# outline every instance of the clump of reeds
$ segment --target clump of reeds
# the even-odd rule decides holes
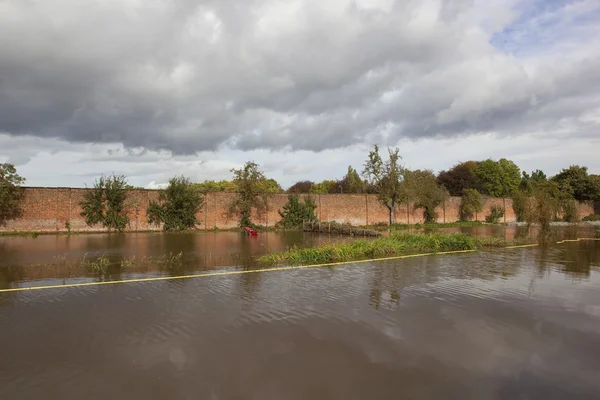
[[[296,265],[301,264],[313,264],[381,258],[399,255],[422,253],[432,253],[463,250],[476,250],[479,245],[475,238],[462,234],[417,234],[397,233],[389,236],[373,240],[358,240],[348,243],[312,248],[294,248],[285,252],[268,254],[257,258],[260,263],[273,265],[282,264]]]

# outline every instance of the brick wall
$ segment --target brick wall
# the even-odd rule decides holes
[[[103,231],[102,226],[87,226],[81,214],[80,204],[87,189],[65,188],[24,188],[24,197],[22,205],[23,213],[21,218],[9,221],[5,226],[0,226],[0,231],[20,231],[65,232],[69,223],[72,231]],[[334,221],[359,225],[382,223],[388,223],[388,210],[378,202],[375,195],[328,194],[313,196],[317,205],[316,214],[321,221]],[[216,228],[224,229],[237,227],[237,218],[228,215],[228,209],[236,195],[232,193],[211,193],[206,195],[203,206],[197,216],[198,222],[197,228],[202,230]],[[127,204],[130,221],[127,231],[137,231],[160,230],[160,227],[148,224],[146,211],[150,201],[158,200],[158,190],[129,190]],[[287,195],[281,194],[273,197],[268,212],[259,215],[255,212],[252,218],[261,225],[273,226],[280,220],[279,211],[287,201]],[[438,210],[438,222],[453,222],[459,220],[460,197],[450,197]],[[483,212],[477,214],[477,220],[483,220],[489,213],[490,207],[495,204],[505,207],[505,222],[514,222],[515,218],[511,199],[486,198]],[[395,218],[396,223],[414,224],[423,222],[423,213],[404,204],[397,207]],[[590,203],[581,203],[579,207],[580,217],[594,213],[594,205]]]

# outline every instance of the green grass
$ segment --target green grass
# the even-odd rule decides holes
[[[463,234],[418,234],[399,233],[373,240],[357,240],[350,243],[313,248],[291,249],[285,252],[268,254],[257,258],[261,264],[274,265],[287,264],[291,265],[329,263],[333,262],[350,261],[365,259],[374,259],[406,254],[429,253],[464,250],[476,250],[480,245],[477,239]]]
[[[456,221],[458,222],[438,223],[412,224],[392,224],[392,231],[397,231],[415,229],[419,229],[434,230],[440,228],[469,227],[472,227],[496,225],[500,226],[502,224],[492,224],[486,223],[479,221]],[[389,230],[389,225],[385,224],[376,224],[372,225],[368,225],[362,227],[370,229],[383,230],[381,231]]]
[[[600,214],[592,214],[583,218],[582,221],[600,221]]]
[[[0,237],[27,237],[36,238],[38,237],[40,233],[39,232],[31,231],[22,231],[24,232],[16,231],[9,231],[5,232],[0,232]]]

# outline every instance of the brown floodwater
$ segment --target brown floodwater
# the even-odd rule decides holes
[[[533,248],[506,249],[319,268],[136,283],[0,293],[0,399],[397,399],[401,398],[478,399],[600,398],[600,241],[580,241]],[[43,236],[36,238],[0,238],[0,283],[3,288],[151,276],[165,276],[208,270],[234,270],[256,268],[255,256],[268,251],[349,239],[291,232],[272,232],[253,239],[234,233]],[[153,264],[145,267],[115,268],[102,272],[91,271],[77,260],[104,255],[113,261],[129,257],[153,259],[182,252],[181,265]],[[484,230],[468,230],[476,235],[504,235],[511,238],[525,234],[519,228]],[[556,230],[556,237],[592,237],[595,231]]]

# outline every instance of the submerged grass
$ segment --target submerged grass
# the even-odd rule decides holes
[[[259,263],[271,265],[287,264],[291,265],[306,264],[313,264],[381,258],[405,254],[430,253],[465,250],[475,250],[481,245],[477,239],[463,234],[419,234],[398,233],[388,236],[373,240],[357,240],[350,243],[313,248],[293,248],[285,252],[268,254],[258,258]]]
[[[434,230],[441,228],[475,227],[482,226],[501,226],[501,224],[492,224],[479,221],[456,221],[458,222],[438,223],[410,224],[393,224],[391,228],[392,231],[400,231],[417,229]],[[386,223],[379,223],[377,224],[361,226],[361,228],[373,229],[381,231],[390,231],[390,226]]]

